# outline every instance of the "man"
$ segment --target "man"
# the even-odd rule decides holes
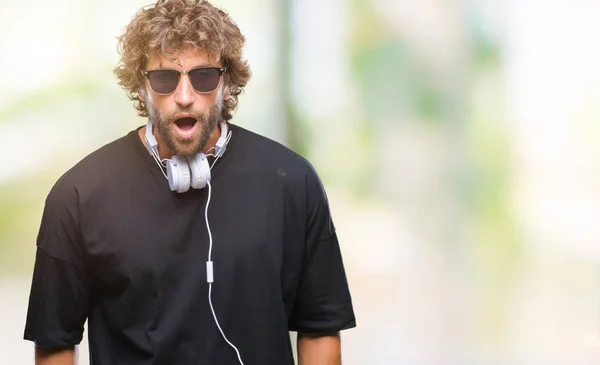
[[[74,364],[74,348],[82,339],[84,322],[88,320],[90,359],[92,365],[228,365],[236,364],[257,365],[294,364],[288,331],[298,331],[297,349],[300,365],[341,365],[339,332],[356,324],[342,259],[325,192],[316,172],[307,161],[280,144],[229,123],[250,73],[247,63],[241,59],[244,37],[226,13],[201,0],[161,0],[137,14],[120,39],[121,61],[115,72],[142,117],[148,117],[148,123],[87,156],[56,181],[47,198],[37,241],[37,251],[24,338],[35,342],[37,364],[57,365]]]

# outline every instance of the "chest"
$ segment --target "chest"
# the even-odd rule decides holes
[[[228,281],[237,285],[255,285],[262,282],[277,283],[292,276],[291,272],[298,270],[301,264],[303,248],[303,223],[297,202],[285,189],[269,188],[260,184],[243,183],[235,186],[217,185],[213,186],[208,207],[209,189],[189,191],[183,194],[161,191],[156,191],[154,195],[148,193],[147,189],[127,188],[107,193],[86,210],[82,230],[85,252],[94,276],[105,293],[112,294],[144,292],[148,288],[173,288],[187,282],[190,287],[201,287],[206,284],[206,263],[210,253],[214,266],[215,280]]]

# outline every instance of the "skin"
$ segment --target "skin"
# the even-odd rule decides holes
[[[181,75],[178,87],[171,95],[161,95],[153,92],[147,79],[139,93],[141,99],[146,102],[150,118],[155,126],[153,133],[157,140],[160,159],[171,158],[174,154],[191,156],[201,151],[206,152],[215,145],[220,135],[220,128],[218,124],[223,101],[229,98],[222,77],[217,89],[209,93],[199,93],[194,90],[187,74]],[[174,63],[162,55],[155,55],[149,59],[146,70],[162,69],[187,70],[201,66],[209,66],[220,67],[221,63],[200,49],[184,49]],[[181,113],[191,113],[198,119],[199,127],[192,137],[188,139],[181,138],[177,135],[174,121]],[[139,132],[140,140],[144,143],[145,126]]]
[[[312,335],[299,333],[297,342],[298,362],[299,365],[342,365],[341,354],[341,342],[339,333],[328,335]]]
[[[61,349],[43,349],[36,347],[35,352],[35,365],[75,365],[75,352],[74,347],[67,348]]]
[[[140,89],[139,94],[141,99],[147,103],[150,117],[156,127],[153,132],[158,144],[159,155],[161,159],[171,158],[175,154],[181,155],[194,154],[200,151],[206,152],[215,145],[220,135],[220,128],[217,122],[220,117],[220,106],[225,99],[229,98],[222,77],[218,88],[210,93],[199,93],[194,90],[187,75],[182,75],[178,86],[175,92],[169,95],[160,95],[153,92],[147,79]],[[339,334],[323,335],[311,335],[299,333],[297,343],[299,365],[341,365],[341,348]],[[161,55],[156,55],[150,58],[146,69],[151,70],[161,68],[166,68],[178,70],[187,70],[200,66],[221,66],[220,62],[203,51],[196,49],[186,49],[180,53],[178,58],[173,62]],[[36,365],[74,365],[76,360],[74,347],[64,349],[48,350],[36,348]],[[183,112],[190,112],[196,116],[200,124],[193,136],[188,139],[179,138],[176,133],[173,118]],[[141,142],[145,144],[145,126],[138,133]]]

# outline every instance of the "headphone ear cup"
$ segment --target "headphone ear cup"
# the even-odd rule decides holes
[[[207,183],[211,178],[210,166],[206,157],[203,153],[199,153],[193,157],[188,157],[188,163],[190,167],[191,175],[191,186],[196,189],[201,189],[205,187]]]
[[[167,173],[170,190],[179,192],[180,194],[189,190],[191,177],[190,168],[185,158],[178,156],[173,156],[167,163]]]

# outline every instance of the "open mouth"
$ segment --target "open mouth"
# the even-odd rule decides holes
[[[183,117],[185,118],[180,118],[174,121],[175,130],[179,137],[184,139],[191,138],[197,130],[199,124],[195,118],[189,117]]]

